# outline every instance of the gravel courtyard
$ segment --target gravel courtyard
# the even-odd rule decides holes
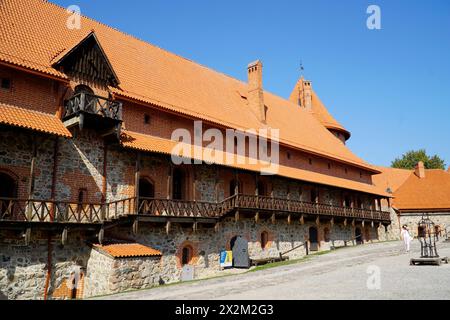
[[[418,241],[414,240],[411,253],[407,254],[403,252],[402,242],[388,242],[340,249],[327,254],[314,256],[300,263],[226,277],[181,284],[102,297],[99,299],[134,299],[138,300],[177,299],[214,299],[218,300],[239,299],[262,299],[266,300],[287,299],[450,299],[450,264],[443,264],[439,266],[409,266],[410,257],[419,257],[420,245]],[[441,256],[450,256],[450,243],[438,242],[438,251]]]

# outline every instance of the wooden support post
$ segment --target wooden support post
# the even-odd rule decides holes
[[[169,165],[167,181],[167,198],[169,201],[172,197],[171,192],[172,194],[171,185],[172,187],[172,183],[173,167],[172,162],[169,162],[170,165]]]
[[[288,225],[291,225],[291,214],[289,214],[287,220]]]
[[[103,226],[102,226],[98,234],[98,238],[99,244],[102,244],[104,239],[104,230]]]
[[[37,154],[37,147],[36,136],[34,135],[33,134],[31,143],[32,143],[31,149],[32,155],[30,169],[29,183],[28,190],[28,200],[31,200],[32,200],[34,191],[35,179],[35,169]],[[33,212],[33,205],[30,201],[28,204],[27,211],[26,216],[27,214],[27,221],[31,221],[32,220]]]
[[[240,219],[240,215],[239,210],[236,210],[235,215],[235,222],[238,222]]]
[[[165,228],[166,230],[166,234],[169,235],[171,226],[171,222],[170,220],[166,222],[166,226]]]
[[[25,245],[28,246],[30,244],[31,240],[31,228],[27,228],[25,231],[24,236]]]
[[[347,226],[347,218],[345,218],[344,221],[344,226]]]
[[[333,227],[334,225],[334,217],[332,217],[330,221],[330,226]]]
[[[304,217],[303,213],[300,218],[300,224],[303,225],[305,224]]]
[[[271,221],[273,225],[274,224],[276,223],[276,217],[274,212],[271,217]]]
[[[138,235],[138,231],[139,223],[137,217],[133,223],[132,227],[132,231],[135,236]]]
[[[362,224],[363,229],[365,225],[365,221],[363,219]]]
[[[353,219],[351,224],[354,228],[355,227],[356,223],[355,219]]]
[[[197,177],[196,172],[195,165],[192,166],[193,173],[193,177],[192,188],[193,188],[192,193],[192,199],[195,203],[196,199],[196,193],[197,181]]]
[[[61,243],[63,246],[67,244],[68,233],[68,229],[67,227],[65,228],[64,229],[61,236]]]
[[[316,221],[315,222],[317,226],[320,226],[320,216],[317,216]]]
[[[255,217],[255,222],[258,223],[260,219],[260,215],[259,212],[256,212]]]
[[[375,224],[374,225],[374,221],[371,222],[371,227],[374,228]]]
[[[196,233],[198,229],[198,222],[194,222],[193,225],[193,233]]]
[[[217,222],[214,227],[215,232],[218,233],[220,230],[220,222]]]
[[[102,187],[102,204],[106,203],[107,199],[107,160],[108,150],[108,146],[106,141],[104,141],[103,152],[103,168]]]
[[[139,212],[139,208],[140,202],[139,198],[140,180],[140,175],[141,163],[140,165],[141,159],[141,153],[138,151],[136,154],[135,174],[135,214],[138,214]]]

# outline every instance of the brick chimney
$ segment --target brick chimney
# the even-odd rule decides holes
[[[253,62],[248,65],[248,98],[247,96],[249,106],[252,108],[260,122],[266,123],[266,112],[264,102],[264,96],[262,84],[262,61],[258,60]]]
[[[425,178],[425,167],[423,162],[422,161],[418,161],[420,162],[416,165],[415,171],[416,177],[417,175],[420,179]]]
[[[306,109],[311,110],[312,106],[312,85],[311,81],[307,80],[306,80],[302,77],[301,77],[296,86],[290,97],[290,101],[291,101]]]

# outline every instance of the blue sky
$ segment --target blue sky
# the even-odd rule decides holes
[[[239,79],[246,81],[246,64],[260,58],[264,64],[264,89],[287,98],[300,74],[299,65],[303,60],[305,77],[312,80],[313,87],[334,117],[353,133],[348,145],[357,155],[374,164],[387,165],[396,157],[411,149],[426,148],[428,153],[440,155],[450,166],[450,0],[421,1],[413,0],[366,1],[362,0],[333,1],[329,0],[303,1],[226,0],[172,0],[128,1],[90,0],[51,0],[65,7],[74,4],[79,5],[83,14],[163,48]],[[366,27],[367,7],[373,3],[381,8],[381,30],[370,30]]]

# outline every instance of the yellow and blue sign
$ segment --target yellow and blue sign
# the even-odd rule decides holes
[[[220,266],[223,267],[231,267],[233,266],[233,262],[232,251],[222,251],[220,254]]]

